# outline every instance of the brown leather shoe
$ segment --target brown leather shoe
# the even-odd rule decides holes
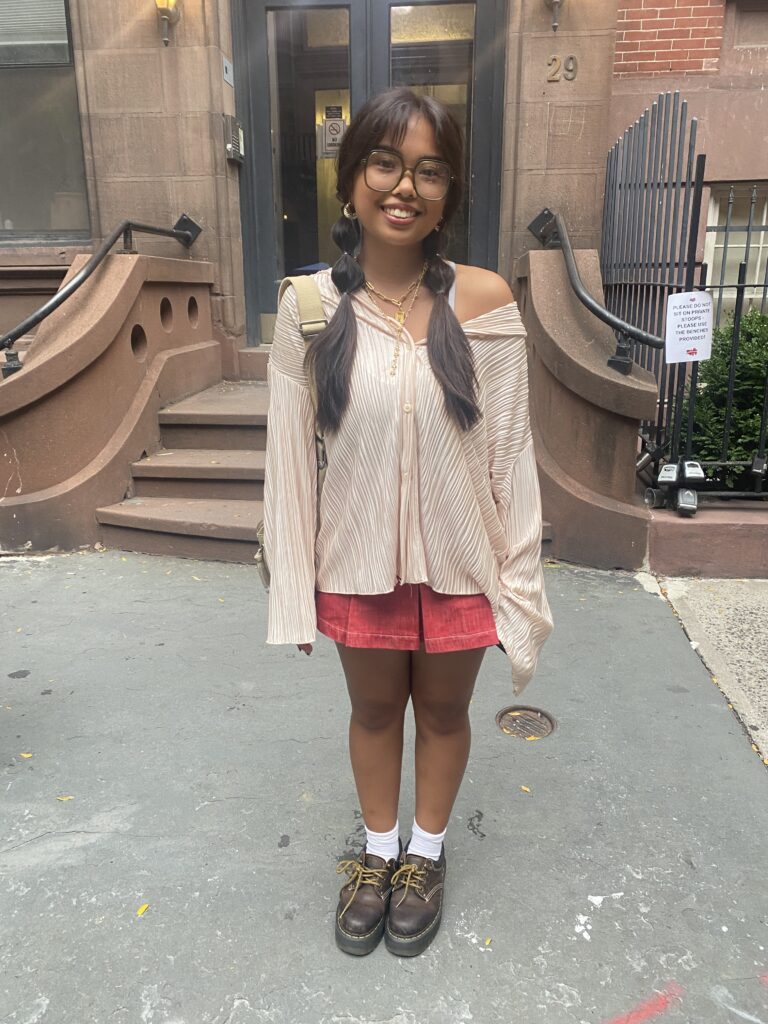
[[[442,913],[446,864],[444,847],[438,862],[413,854],[406,853],[392,880],[393,889],[385,932],[385,943],[390,952],[400,956],[414,956],[420,954],[428,947],[438,930]]]
[[[358,860],[343,860],[337,866],[337,873],[346,872],[350,879],[341,889],[335,924],[335,939],[340,949],[353,955],[367,955],[378,945],[384,931],[385,920],[392,890],[392,879],[400,857],[388,860],[366,853],[364,848]]]

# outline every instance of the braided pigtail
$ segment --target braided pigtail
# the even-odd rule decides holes
[[[473,354],[468,340],[448,300],[448,294],[455,279],[454,269],[437,252],[440,236],[439,230],[434,230],[423,242],[424,256],[430,262],[423,282],[436,295],[429,321],[427,335],[427,349],[431,368],[443,390],[446,409],[449,416],[461,430],[468,431],[481,416],[476,397],[477,379],[475,374]]]
[[[357,345],[357,324],[350,295],[364,284],[365,276],[355,257],[360,249],[361,235],[359,223],[350,204],[345,204],[341,216],[332,228],[332,239],[343,252],[332,268],[331,279],[342,296],[336,311],[325,329],[313,338],[307,348],[305,363],[308,374],[314,375],[318,398],[317,421],[321,432],[337,430],[349,402],[350,381]]]

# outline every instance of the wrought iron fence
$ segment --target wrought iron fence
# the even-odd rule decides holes
[[[688,515],[695,513],[699,498],[766,497],[766,420],[768,416],[768,317],[764,317],[768,290],[768,197],[754,184],[747,201],[743,187],[730,186],[726,213],[707,226],[705,254],[714,264],[713,282],[707,282],[707,262],[697,267],[695,259],[702,205],[705,155],[696,153],[697,119],[688,119],[687,102],[677,93],[662,93],[610,150],[607,162],[600,263],[607,308],[621,319],[655,337],[655,344],[645,343],[617,330],[617,352],[610,364],[626,373],[634,362],[653,372],[659,387],[656,419],[642,424],[638,469],[648,486],[646,498],[652,506],[669,505]],[[689,363],[665,364],[662,344],[668,295],[696,289],[711,290],[715,309],[715,347],[709,364]],[[725,192],[713,191],[712,210],[724,200]],[[746,224],[738,223],[738,213],[746,214]]]

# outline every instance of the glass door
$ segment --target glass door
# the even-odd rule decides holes
[[[340,211],[335,194],[335,155],[351,116],[368,97],[392,85],[405,85],[441,100],[453,110],[467,138],[467,182],[472,182],[471,197],[454,218],[445,255],[454,260],[495,267],[498,236],[498,180],[493,188],[493,158],[501,164],[501,134],[493,119],[501,113],[488,103],[488,82],[496,79],[503,90],[503,34],[498,67],[493,60],[476,63],[479,42],[504,21],[505,0],[484,0],[484,4],[422,1],[407,5],[385,0],[243,0],[234,6],[235,67],[239,118],[245,123],[245,162],[240,180],[249,345],[271,341],[279,281],[286,275],[310,273],[338,257],[329,232]],[[479,110],[479,97],[485,97],[485,109]]]
[[[475,3],[430,3],[418,5],[390,5],[387,30],[389,41],[389,83],[393,86],[408,86],[419,94],[433,96],[451,109],[462,128],[467,145],[465,177],[469,181],[471,157],[471,108],[474,71]],[[443,255],[457,262],[466,263],[469,257],[469,206],[466,201],[453,219],[448,229]]]

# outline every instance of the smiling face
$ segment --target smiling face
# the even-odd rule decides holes
[[[394,246],[413,246],[428,236],[442,219],[446,200],[426,200],[417,195],[411,173],[405,173],[391,191],[383,192],[368,188],[361,166],[354,180],[351,200],[365,234]],[[407,130],[400,144],[396,148],[387,134],[377,144],[400,152],[405,167],[412,169],[421,158],[444,158],[438,147],[433,129],[425,118],[415,115],[409,120]]]

